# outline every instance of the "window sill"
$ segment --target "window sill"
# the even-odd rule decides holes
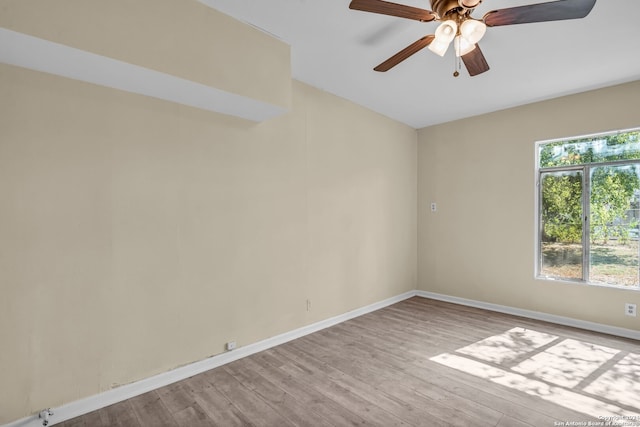
[[[574,280],[558,278],[541,276],[536,276],[535,279],[537,281],[552,282],[563,284],[602,288],[617,290],[636,291],[640,291],[640,286],[629,286],[608,284],[596,283],[587,282],[579,280]]]

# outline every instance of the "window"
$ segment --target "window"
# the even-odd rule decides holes
[[[568,280],[593,284],[634,288],[640,288],[640,252],[639,243],[640,205],[640,129],[564,140],[536,143],[537,173],[537,274],[538,278]]]

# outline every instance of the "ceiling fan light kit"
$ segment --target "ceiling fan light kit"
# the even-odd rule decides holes
[[[474,10],[483,0],[430,0],[432,11],[381,0],[352,0],[349,7],[351,9],[393,16],[425,22],[437,21],[441,22],[433,35],[426,36],[413,43],[374,68],[375,71],[387,71],[425,47],[440,56],[444,56],[453,40],[455,56],[461,57],[470,76],[480,75],[490,69],[478,44],[485,34],[488,27],[585,18],[589,14],[597,0],[560,0],[489,11],[480,20],[470,17]],[[459,74],[456,69],[454,76]]]

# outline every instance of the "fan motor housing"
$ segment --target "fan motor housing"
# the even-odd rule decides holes
[[[440,19],[443,19],[447,14],[460,8],[460,4],[459,4],[458,0],[431,0],[431,9],[439,15]]]

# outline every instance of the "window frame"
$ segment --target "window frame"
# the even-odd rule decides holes
[[[540,158],[541,146],[552,143],[565,142],[581,139],[594,138],[640,131],[640,127],[564,138],[536,141],[534,145],[535,153],[534,205],[535,209],[534,221],[535,251],[535,261],[534,278],[537,280],[562,282],[615,289],[640,291],[640,285],[634,286],[590,282],[590,263],[591,241],[590,237],[591,229],[590,219],[591,179],[591,170],[596,167],[618,166],[625,165],[640,165],[640,159],[616,160],[601,162],[595,162],[582,164],[547,167],[540,167]],[[582,175],[582,236],[581,240],[582,250],[582,279],[577,279],[562,277],[546,276],[541,274],[543,261],[542,252],[542,217],[541,213],[542,203],[542,190],[541,179],[544,173],[555,172],[568,172],[571,171],[580,171]]]

